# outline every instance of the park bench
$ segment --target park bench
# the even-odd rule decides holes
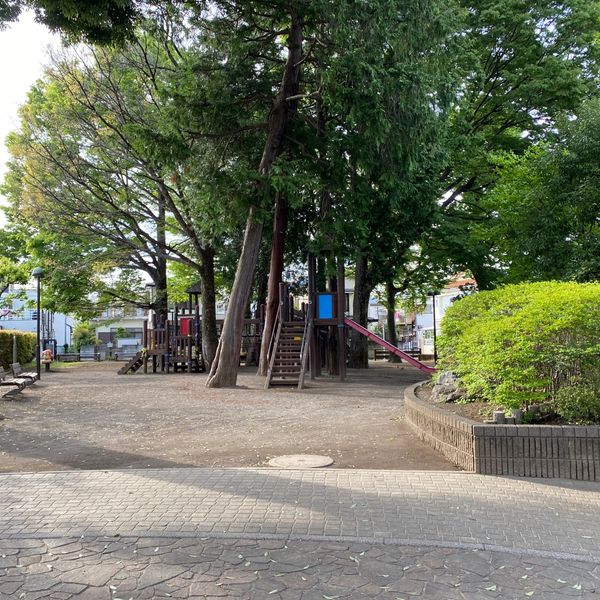
[[[374,351],[374,360],[386,359],[389,358],[389,351],[385,349],[381,348],[375,348]]]
[[[79,353],[59,353],[57,356],[57,360],[63,362],[76,362],[80,361],[80,357]]]
[[[0,386],[5,387],[10,387],[13,389],[9,391],[19,391],[23,390],[28,383],[28,380],[21,378],[16,378],[10,377],[8,373],[0,366]]]
[[[28,383],[31,384],[35,382],[38,378],[37,372],[29,371],[31,372],[24,372],[19,362],[11,364],[11,368],[12,374],[14,378],[19,378],[28,380]]]

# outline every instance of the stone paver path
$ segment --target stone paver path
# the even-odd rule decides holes
[[[449,472],[241,469],[150,469],[146,470],[50,472],[0,475],[0,600],[148,600],[157,598],[210,599],[226,598],[299,600],[368,599],[472,600],[489,598],[554,600],[600,597],[600,488],[599,483],[497,478]]]
[[[232,539],[112,538],[89,539],[9,540],[0,542],[0,599],[36,600],[41,597],[56,600],[136,600],[162,598],[234,598],[295,600],[372,599],[408,600],[418,598],[430,600],[477,600],[489,598],[562,600],[573,597],[593,599],[600,590],[600,566],[536,557],[518,557],[508,554],[483,551],[354,543]]]
[[[0,538],[106,536],[233,537],[358,540],[409,545],[428,544],[531,553],[546,556],[600,561],[600,483],[499,478],[448,472],[365,471],[351,470],[203,469],[151,469],[147,470],[67,472],[0,475]]]

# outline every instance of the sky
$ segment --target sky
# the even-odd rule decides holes
[[[49,46],[58,47],[59,43],[59,36],[50,33],[48,29],[34,21],[32,13],[22,13],[20,20],[0,32],[0,179],[4,177],[6,163],[9,157],[5,145],[5,140],[8,133],[18,127],[18,107],[25,102],[27,93],[32,84],[41,76]],[[5,222],[0,209],[0,228]],[[3,199],[0,195],[0,205]]]

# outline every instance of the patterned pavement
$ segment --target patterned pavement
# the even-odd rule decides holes
[[[207,598],[211,597],[311,599],[354,598],[533,598],[597,597],[600,592],[600,487],[599,483],[499,478],[453,472],[239,469],[150,469],[114,471],[81,471],[0,475],[0,600],[83,599]]]

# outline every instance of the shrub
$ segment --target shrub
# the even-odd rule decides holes
[[[575,378],[571,382],[558,390],[554,404],[554,408],[557,413],[569,422],[583,424],[600,423],[600,379],[596,379],[595,381],[583,378]]]
[[[32,333],[13,330],[0,330],[0,365],[5,369],[9,369],[10,365],[13,361],[13,336],[17,337],[17,361],[22,364],[28,363],[35,357],[36,335]]]
[[[570,282],[540,282],[540,283],[512,285],[466,297],[456,302],[446,313],[441,325],[442,332],[439,340],[440,370],[453,370],[460,378],[469,398],[483,399],[510,408],[525,408],[531,404],[556,399],[559,390],[570,385],[582,385],[600,369],[600,284],[581,284]]]

